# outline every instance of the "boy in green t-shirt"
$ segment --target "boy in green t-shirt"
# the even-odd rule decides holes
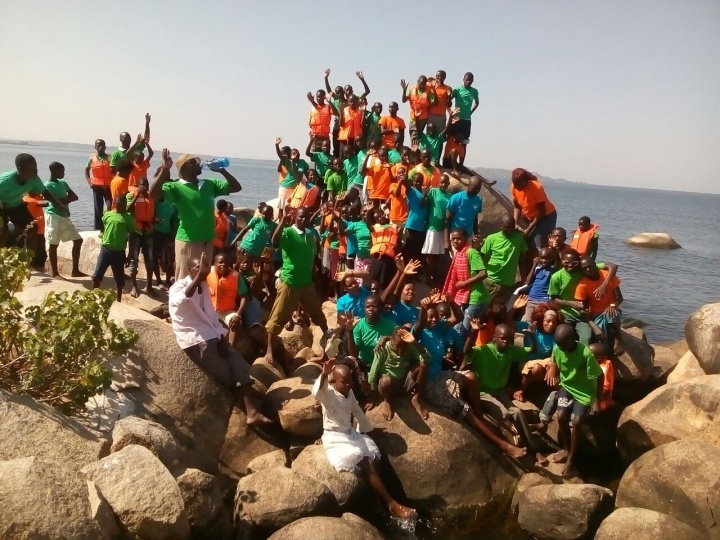
[[[315,169],[320,180],[324,179],[326,172],[329,168],[332,157],[330,153],[330,143],[329,139],[316,139],[314,135],[310,131],[310,139],[305,154],[315,165]],[[316,148],[317,141],[320,141],[319,150],[312,151],[315,146]]]
[[[104,229],[102,236],[102,245],[92,278],[94,289],[99,287],[108,267],[112,268],[113,277],[116,283],[117,295],[116,300],[120,303],[125,282],[124,268],[126,257],[125,251],[129,233],[135,230],[135,221],[131,214],[135,202],[134,198],[128,206],[126,194],[118,194],[113,201],[113,209],[105,212],[102,218]]]
[[[343,167],[342,161],[338,158],[333,158],[331,163],[324,176],[325,189],[329,194],[329,200],[333,201],[348,190],[348,177]]]
[[[381,413],[386,420],[392,420],[395,414],[390,400],[402,393],[411,393],[415,385],[415,380],[420,363],[428,364],[430,360],[428,353],[419,347],[412,333],[401,327],[397,327],[393,330],[390,340],[375,350],[374,357],[368,378],[371,389],[378,391],[383,400],[380,406]],[[427,414],[421,402],[419,393],[415,392],[412,398],[412,404],[422,418],[426,418]]]
[[[266,204],[262,209],[260,216],[256,215],[251,218],[246,225],[231,242],[229,247],[231,248],[238,242],[240,242],[240,251],[243,255],[247,255],[252,263],[259,263],[265,250],[268,246],[273,233],[278,225],[273,221],[274,213],[274,208]]]
[[[604,382],[603,372],[591,350],[584,344],[578,341],[575,329],[570,324],[560,324],[555,331],[556,345],[553,350],[551,363],[547,369],[546,380],[551,387],[557,385],[559,376],[558,406],[559,442],[563,449],[549,457],[554,463],[566,463],[563,476],[573,475],[573,464],[577,449],[577,445],[582,423],[601,394]]]

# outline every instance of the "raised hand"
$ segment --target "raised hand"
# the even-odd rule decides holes
[[[322,365],[321,374],[325,376],[329,376],[332,372],[335,365],[335,359],[333,358],[334,359],[329,359],[325,362]]]
[[[517,297],[513,305],[513,309],[519,309],[524,307],[527,306],[528,301],[529,299],[528,295],[524,294]]]
[[[477,318],[473,318],[470,322],[471,326],[471,330],[474,332],[478,332],[486,326],[486,323],[482,322],[481,320]]]
[[[361,81],[364,80],[364,75],[362,71],[358,71],[357,70],[356,75]]]
[[[415,338],[412,333],[407,330],[403,328],[399,328],[397,334],[400,339],[406,343],[411,344],[411,343],[415,343]]]
[[[416,153],[418,150],[419,146],[417,141],[412,141],[411,149],[413,153]]]
[[[324,70],[324,78],[328,78],[331,72],[332,71],[328,68]]]
[[[162,155],[162,167],[167,170],[168,170],[172,167],[173,163],[173,161],[170,155],[170,152],[168,148],[163,148]]]
[[[206,252],[205,254],[204,250],[201,254],[200,259],[198,273],[203,280],[209,275],[210,271],[210,267],[207,262]]]
[[[417,271],[422,265],[420,261],[416,259],[411,259],[407,264],[403,270],[404,275],[413,275],[417,273]]]
[[[347,312],[346,315],[347,320],[346,323],[346,329],[348,332],[352,332],[355,326],[356,322],[355,318],[352,313],[353,312]]]
[[[395,261],[396,269],[402,272],[404,272],[405,268],[405,265],[403,257],[401,254],[399,254],[395,256]]]
[[[313,99],[313,95],[312,92],[308,91],[306,95],[308,99]]]
[[[401,79],[400,84],[403,89],[403,90],[407,90],[408,85],[405,79]]]
[[[275,140],[275,145],[278,146],[282,143],[282,138],[280,137],[276,137]]]
[[[292,222],[293,216],[290,214],[284,214],[282,221],[282,225],[285,227],[290,226]]]
[[[343,271],[339,271],[335,273],[334,280],[337,282],[341,282],[344,280],[345,276],[345,272]]]
[[[146,123],[150,123],[151,121],[151,117],[150,113],[146,113],[145,118]]]
[[[144,140],[144,135],[141,133],[137,135],[136,143],[138,143]]]

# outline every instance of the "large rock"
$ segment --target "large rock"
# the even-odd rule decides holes
[[[653,348],[647,341],[644,332],[638,328],[622,329],[622,338],[625,351],[614,364],[616,373],[616,382],[621,384],[640,383],[645,383],[652,373],[654,364],[654,352]]]
[[[678,383],[665,385],[655,390],[642,400],[626,408],[620,418],[617,434],[617,444],[621,455],[626,463],[630,463],[652,448],[677,440],[686,439],[699,441],[713,445],[720,449],[720,374],[693,378]]]
[[[597,530],[601,522],[612,510],[612,490],[592,484],[566,484],[564,485],[539,485],[528,489],[519,497],[519,506],[518,521],[521,527],[539,539],[573,540],[583,538]]]
[[[247,467],[247,474],[251,474],[257,472],[278,467],[288,467],[288,456],[285,450],[279,449],[258,456],[250,461]]]
[[[109,453],[110,442],[98,433],[90,430],[74,419],[61,414],[51,407],[37,402],[28,396],[19,396],[0,389],[0,456],[0,460],[10,460],[30,456],[61,464],[78,471],[86,464],[97,460]]]
[[[105,501],[97,497],[94,484],[85,480],[78,472],[38,457],[28,457],[0,462],[0,536],[4,539],[65,538],[94,540],[98,538],[109,539],[120,538],[120,529]]]
[[[660,345],[656,345],[652,347],[654,351],[653,364],[653,369],[651,373],[651,382],[656,386],[660,384],[664,384],[667,380],[669,374],[673,372],[681,357],[673,349]]]
[[[322,415],[320,406],[312,395],[313,382],[305,382],[301,377],[293,377],[274,383],[268,390],[267,397],[270,403],[278,412],[281,426],[288,433],[297,436],[318,439],[322,434]]]
[[[665,233],[641,233],[631,237],[625,242],[629,245],[639,247],[659,249],[677,249],[681,247],[671,236]]]
[[[268,540],[336,540],[340,539],[355,540],[382,540],[382,536],[374,526],[353,514],[344,513],[340,518],[322,516],[303,518],[292,523],[275,532]]]
[[[189,538],[190,529],[181,492],[172,475],[151,451],[139,445],[131,445],[97,462],[89,465],[82,470],[90,480],[94,482],[122,524],[131,534],[142,538],[165,539]]]
[[[720,513],[720,448],[702,442],[689,440],[680,440],[665,444],[649,451],[632,463],[622,477],[617,493],[616,504],[617,508],[632,507],[644,508],[667,514],[703,532],[709,539],[720,539],[720,528],[717,524],[717,517]]]
[[[703,540],[707,537],[697,530],[671,516],[642,508],[619,508],[603,521],[593,540],[656,540],[663,539],[686,540]]]
[[[192,534],[193,539],[205,538],[209,540],[215,538],[229,538],[232,534],[232,525],[230,517],[224,505],[222,491],[217,477],[196,469],[186,469],[176,480],[182,495]]]
[[[690,349],[697,359],[700,366],[706,374],[720,374],[720,303],[706,305],[695,311],[689,318],[685,327],[685,335]]]
[[[376,427],[385,428],[385,434],[376,440],[381,451],[387,458],[410,504],[430,512],[435,516],[442,516],[450,518],[471,515],[476,519],[489,514],[510,501],[519,474],[510,463],[493,447],[460,423],[438,414],[431,407],[429,420],[422,420],[406,399],[396,403],[396,417],[391,421],[385,421],[377,408],[369,412],[369,418]]]
[[[111,452],[116,452],[129,445],[136,444],[149,449],[167,468],[172,470],[178,463],[178,451],[177,444],[168,430],[156,422],[132,416],[117,421],[113,429]]]
[[[705,375],[705,373],[701,367],[697,359],[691,351],[687,351],[679,360],[674,368],[667,378],[667,383],[669,384],[682,381],[688,379]]]
[[[483,206],[482,211],[479,217],[478,231],[480,235],[485,236],[498,231],[500,223],[505,216],[513,214],[513,205],[511,200],[507,196],[493,188],[483,185],[480,193],[483,198]],[[442,169],[442,172],[448,174],[451,180],[449,191],[455,193],[466,189],[467,183],[467,175],[460,177],[453,173],[451,169]]]
[[[527,472],[521,477],[515,489],[511,504],[511,510],[513,514],[517,515],[520,500],[525,491],[532,487],[543,485],[551,485],[555,483],[547,476],[534,472]]]
[[[359,492],[361,485],[361,478],[359,474],[347,471],[339,472],[334,469],[328,460],[325,449],[323,445],[310,445],[305,448],[292,463],[292,469],[300,473],[315,479],[324,484],[332,494],[341,508],[348,504]]]
[[[287,329],[283,328],[279,336],[283,342],[286,350],[293,358],[303,349],[307,347],[311,347],[313,343],[313,333],[309,328],[296,324],[290,332]]]
[[[284,467],[279,467],[258,472],[241,478],[238,484],[235,499],[234,519],[239,532],[243,534],[258,529],[269,531],[282,527],[298,519],[312,515],[322,515],[333,511],[336,507],[331,493],[321,482]]]
[[[272,384],[286,378],[286,375],[278,362],[271,364],[266,357],[261,357],[254,361],[250,368],[250,374],[254,381],[254,385],[261,393],[265,394]]]

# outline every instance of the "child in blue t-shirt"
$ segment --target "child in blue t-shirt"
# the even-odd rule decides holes
[[[562,314],[550,308],[550,304],[539,304],[531,316],[531,325],[523,321],[516,322],[516,329],[520,331],[529,328],[533,330],[537,346],[535,351],[529,354],[526,360],[521,366],[521,382],[520,389],[514,393],[513,398],[519,402],[524,402],[524,392],[533,383],[544,383],[547,366],[551,363],[552,352],[555,345],[555,331],[558,325],[564,321]],[[531,345],[530,339],[526,336],[525,345]]]
[[[412,186],[407,189],[406,195],[408,206],[408,217],[405,224],[406,239],[402,252],[406,262],[413,259],[422,259],[422,248],[424,244],[428,225],[428,206],[423,204],[423,186],[424,178],[421,173],[416,173],[412,179]]]
[[[525,286],[527,288],[528,300],[523,320],[527,322],[531,321],[535,308],[540,304],[548,302],[551,300],[548,294],[548,290],[551,276],[555,271],[554,263],[555,257],[552,249],[548,247],[540,250],[538,259],[528,275]]]

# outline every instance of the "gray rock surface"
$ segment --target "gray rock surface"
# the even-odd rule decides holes
[[[335,498],[341,509],[357,496],[362,484],[361,478],[359,474],[347,471],[339,472],[334,469],[329,462],[323,445],[310,445],[305,448],[292,463],[292,469],[311,478],[318,480],[325,485]]]
[[[178,451],[177,444],[168,430],[158,423],[133,416],[129,416],[118,421],[113,428],[111,452],[116,452],[129,445],[136,444],[149,449],[171,471],[178,463]]]
[[[274,383],[268,390],[267,397],[272,407],[278,410],[281,427],[288,433],[292,435],[317,439],[322,435],[322,416],[320,406],[312,395],[312,382],[305,382],[301,377],[293,377]]]
[[[618,508],[603,521],[595,536],[594,540],[657,540],[662,539],[685,540],[703,540],[707,538],[704,534],[671,516],[642,508]]]
[[[671,373],[667,376],[667,383],[669,384],[682,381],[688,379],[705,375],[705,373],[701,367],[697,359],[691,351],[687,351],[679,360]]]
[[[344,513],[341,518],[321,516],[302,518],[282,528],[270,536],[269,540],[337,540],[341,539],[348,540],[382,540],[382,536],[374,526],[353,514]]]
[[[288,467],[288,457],[285,451],[286,450],[278,449],[259,456],[251,460],[247,467],[247,473],[250,474],[258,472],[262,470],[271,469],[277,467]]]
[[[706,374],[720,374],[720,302],[703,306],[690,315],[685,327],[685,336],[690,349],[697,359],[700,366]]]
[[[232,524],[229,514],[224,505],[222,492],[218,478],[197,469],[186,469],[176,480],[182,496],[189,522],[193,539],[204,538],[209,540],[213,538],[230,538],[232,534]]]

